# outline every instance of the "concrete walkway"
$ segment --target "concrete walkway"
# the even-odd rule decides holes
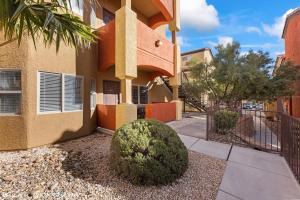
[[[170,126],[178,133],[182,135],[191,136],[197,138],[205,139],[206,137],[206,115],[203,114],[191,113],[189,115],[184,117],[183,119],[179,121],[175,121],[167,123]]]
[[[300,199],[300,187],[283,157],[273,154],[235,146],[232,147],[229,145],[208,141],[194,137],[192,137],[185,135],[179,134],[179,136],[188,149],[200,153],[221,159],[228,160],[226,169],[218,193],[217,200],[285,200]]]

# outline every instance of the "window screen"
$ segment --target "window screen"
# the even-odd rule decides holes
[[[83,81],[81,77],[73,76],[69,75],[65,75],[64,78],[64,110],[67,111],[71,111],[82,110],[83,108],[83,90],[82,85],[83,87]]]
[[[40,72],[40,89],[39,104],[39,108],[40,112],[60,112],[62,107],[62,101],[61,103],[62,95],[62,83],[61,76],[60,74]]]

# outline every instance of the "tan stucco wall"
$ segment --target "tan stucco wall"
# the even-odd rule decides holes
[[[90,84],[91,78],[97,78],[97,103],[103,103],[103,80],[116,80],[114,67],[106,72],[97,72],[98,52],[96,45],[94,45],[89,49],[75,51],[74,48],[67,47],[62,44],[58,53],[56,53],[55,47],[46,48],[42,41],[37,41],[37,49],[34,48],[33,42],[25,37],[19,48],[16,41],[7,44],[3,44],[4,40],[2,35],[0,35],[0,68],[21,69],[22,81],[21,116],[0,116],[0,150],[7,150],[24,149],[52,143],[89,134],[95,130],[97,123],[96,111],[90,109]],[[83,111],[76,112],[49,114],[38,114],[37,106],[38,102],[38,72],[40,71],[80,75],[84,77],[84,90]],[[160,80],[151,81],[153,78],[151,72],[138,71],[137,78],[133,79],[133,84],[146,85],[151,85],[149,98],[149,102],[167,102],[172,100],[172,95]],[[120,1],[116,0],[112,1],[103,0],[104,7],[112,11],[119,9],[120,5]],[[147,19],[139,12],[136,17],[147,24]],[[87,14],[83,19],[88,19]],[[162,32],[164,28],[157,30]],[[100,16],[100,22],[102,17]]]
[[[27,144],[27,128],[26,123],[28,112],[28,105],[26,89],[26,85],[28,85],[26,77],[26,62],[28,54],[27,51],[28,46],[26,38],[19,48],[16,42],[11,42],[5,43],[5,41],[2,33],[0,33],[0,69],[16,69],[21,70],[21,83],[22,87],[21,102],[21,116],[0,116],[0,150],[6,150],[21,149],[26,148]]]
[[[28,81],[28,101],[30,101],[28,119],[28,147],[33,147],[42,144],[46,144],[56,142],[62,140],[69,139],[72,137],[78,137],[89,134],[96,128],[96,113],[90,109],[90,84],[91,78],[96,78],[97,67],[97,60],[96,53],[91,53],[92,50],[97,52],[96,48],[87,49],[82,51],[82,50],[75,51],[73,48],[62,45],[59,52],[56,53],[55,47],[48,48],[44,48],[43,43],[40,41],[37,46],[37,52],[34,48],[33,44],[29,42],[28,72],[27,77],[31,77]],[[84,76],[84,88],[83,111],[65,113],[49,114],[38,114],[37,108],[38,88],[37,80],[38,74],[37,76],[38,71],[61,73]]]

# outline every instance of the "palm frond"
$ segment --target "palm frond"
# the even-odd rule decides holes
[[[41,37],[46,45],[50,45],[55,42],[56,48],[58,51],[62,41],[67,45],[76,47],[79,45],[88,45],[96,39],[96,35],[93,33],[93,29],[87,25],[78,17],[73,15],[68,9],[68,0],[53,0],[46,2],[43,0],[1,0],[0,5],[0,31],[3,31],[6,40],[11,40],[16,37],[19,44],[21,43],[24,33],[27,33],[32,39],[35,45],[37,40]]]

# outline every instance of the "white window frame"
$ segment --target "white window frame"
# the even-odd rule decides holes
[[[63,76],[63,74],[61,73],[50,72],[42,71],[38,71],[37,74],[37,113],[38,115],[42,115],[55,114],[62,113],[63,103],[61,99],[62,106],[60,111],[54,111],[40,112],[40,74],[43,73],[56,74],[61,76],[61,80]],[[62,83],[62,89],[63,87],[63,81]],[[63,90],[61,91],[63,92]],[[63,97],[63,93],[62,94]]]
[[[95,110],[97,105],[97,82],[96,78],[91,78],[90,81],[90,106],[91,110]],[[95,92],[93,92],[91,91],[92,87],[92,81],[95,81]],[[92,105],[92,98],[95,98],[95,106]]]
[[[64,113],[83,112],[84,106],[84,76],[71,74],[64,73],[60,73],[41,71],[37,71],[37,114],[40,115],[44,115],[55,114]],[[61,100],[61,111],[54,111],[40,112],[40,73],[46,73],[59,74],[61,77],[62,84],[61,89],[61,95],[62,93]],[[65,111],[64,98],[65,97],[64,92],[65,86],[64,82],[66,74],[68,76],[78,77],[82,79],[81,83],[82,101],[82,109],[80,110]]]
[[[19,114],[13,113],[0,113],[0,117],[7,116],[21,116],[22,112],[22,106],[21,108],[22,104],[22,70],[18,69],[1,68],[0,71],[7,71],[16,72],[20,72],[21,76],[21,83],[20,90],[12,91],[14,90],[0,90],[0,94],[20,94],[20,112]]]
[[[84,108],[84,76],[79,75],[69,74],[64,73],[63,76],[62,82],[63,80],[62,89],[63,92],[62,97],[62,107],[63,113],[81,112],[83,112]],[[82,81],[81,80],[81,85],[82,101],[82,109],[78,110],[76,110],[66,111],[65,108],[64,97],[65,97],[64,93],[65,85],[64,80],[65,82],[65,76],[71,76],[76,78],[80,78]]]
[[[134,104],[137,105],[148,105],[146,104],[141,104],[140,97],[140,87],[147,87],[148,89],[148,97],[147,101],[149,105],[149,92],[150,90],[148,85],[133,84],[132,83],[132,88],[134,86],[138,87],[138,104]]]

